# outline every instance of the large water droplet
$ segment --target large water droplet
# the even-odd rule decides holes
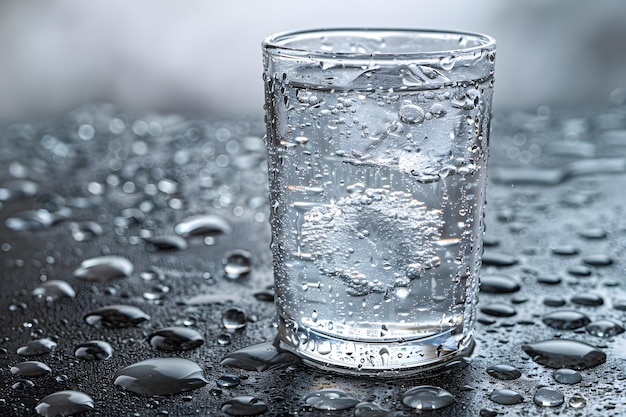
[[[586,325],[586,331],[590,334],[594,336],[606,338],[612,337],[619,334],[624,333],[625,329],[620,324],[608,319],[603,319],[599,320],[595,320],[591,322]]]
[[[560,392],[551,388],[547,387],[542,387],[537,390],[533,398],[534,403],[540,406],[547,407],[558,407],[564,403],[564,395]]]
[[[49,374],[51,371],[50,367],[44,363],[37,361],[26,361],[18,363],[11,367],[11,373],[15,375],[27,377],[37,377]]]
[[[224,271],[226,278],[234,280],[245,277],[251,272],[252,255],[250,252],[243,250],[236,250],[227,254],[223,261]]]
[[[582,375],[578,372],[574,370],[567,368],[562,368],[554,371],[552,375],[555,381],[564,384],[576,384],[582,382]]]
[[[33,290],[32,295],[38,298],[46,299],[44,300],[48,301],[52,301],[64,298],[74,298],[76,295],[76,293],[72,287],[66,281],[60,280],[50,280],[43,283]]]
[[[456,400],[451,393],[440,387],[424,385],[411,388],[402,395],[402,403],[408,407],[418,410],[435,410],[447,407],[456,402]]]
[[[480,292],[487,293],[512,293],[517,291],[520,289],[520,285],[516,279],[508,275],[500,274],[485,274],[480,277]]]
[[[262,371],[284,367],[297,363],[300,360],[294,355],[276,346],[275,342],[265,342],[240,349],[229,354],[221,362],[222,365],[235,367],[240,369]]]
[[[28,342],[25,346],[18,348],[16,353],[22,356],[35,356],[47,354],[51,352],[56,348],[57,344],[56,342],[48,338],[43,338]]]
[[[359,402],[359,400],[344,391],[337,389],[330,388],[326,389],[323,389],[311,392],[305,396],[304,400],[306,404],[316,409],[332,411],[343,410],[355,407]]]
[[[423,122],[425,118],[424,110],[419,106],[412,104],[403,104],[398,111],[398,115],[401,122],[407,124],[419,124]]]
[[[144,395],[171,395],[200,388],[208,383],[200,366],[190,360],[179,358],[155,358],[142,361],[126,367],[118,371],[115,375],[114,384],[120,386],[125,390]]]
[[[39,402],[35,408],[37,414],[46,417],[71,416],[94,409],[94,401],[90,396],[82,392],[70,390],[59,391],[45,397]]]
[[[268,409],[265,403],[258,398],[251,396],[239,396],[222,403],[221,410],[224,413],[236,416],[252,416],[265,413]]]
[[[220,217],[212,215],[195,215],[182,220],[174,228],[175,233],[183,236],[196,235],[213,235],[226,234],[231,232],[231,226],[227,221]]]
[[[541,319],[545,324],[556,329],[563,330],[573,330],[587,325],[591,320],[584,313],[573,310],[561,310],[548,313]]]
[[[182,351],[195,349],[204,343],[204,339],[200,333],[193,329],[185,327],[167,327],[155,331],[148,336],[147,341],[156,349],[168,351]]]
[[[89,324],[97,327],[112,328],[123,328],[135,326],[151,318],[145,313],[137,307],[126,305],[110,305],[91,311],[84,316],[85,321]]]
[[[122,278],[130,276],[134,269],[133,264],[126,258],[118,256],[103,256],[85,260],[81,263],[80,267],[73,272],[74,276],[79,279],[90,282],[108,282],[118,278]]]
[[[489,396],[489,399],[499,404],[507,405],[511,405],[518,404],[524,401],[522,395],[515,391],[507,389],[494,390]]]
[[[246,311],[239,307],[231,307],[223,312],[221,319],[223,326],[228,330],[232,331],[244,328],[247,322],[247,315]]]
[[[75,350],[75,356],[80,359],[87,360],[104,360],[109,359],[112,355],[113,351],[112,346],[108,343],[104,341],[96,340],[92,340],[78,345]]]
[[[522,374],[520,370],[510,365],[503,364],[494,365],[490,366],[486,369],[487,374],[495,378],[502,380],[509,380],[518,379]]]
[[[586,343],[572,340],[562,339],[553,339],[530,344],[523,345],[522,350],[530,356],[536,362],[552,368],[570,368],[580,370],[594,367],[606,362],[606,354],[602,351],[595,347]]]

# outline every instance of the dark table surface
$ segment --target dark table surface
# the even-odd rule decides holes
[[[626,236],[626,105],[608,104],[605,109],[571,112],[542,107],[532,112],[496,113],[492,125],[486,244],[483,276],[489,285],[481,290],[476,335],[477,346],[469,364],[435,375],[385,380],[350,378],[315,372],[280,356],[277,363],[260,360],[262,372],[243,360],[238,367],[222,360],[239,349],[274,340],[277,320],[272,295],[263,117],[239,117],[203,120],[179,115],[126,113],[111,105],[86,106],[60,117],[0,125],[0,416],[36,415],[35,407],[46,395],[66,389],[88,393],[95,405],[84,416],[161,415],[229,415],[220,410],[225,402],[246,395],[266,403],[265,416],[353,416],[356,410],[319,410],[305,401],[307,394],[324,388],[340,389],[358,400],[377,403],[390,412],[355,415],[412,415],[417,412],[402,404],[402,394],[414,386],[432,385],[447,389],[457,400],[453,405],[427,414],[447,416],[540,415],[620,416],[626,414],[626,338],[619,331],[626,317],[625,262]],[[171,395],[139,395],[114,385],[116,371],[150,358],[186,358],[201,367],[207,382],[192,390]],[[553,378],[554,369],[536,362],[521,348],[525,345],[558,338],[585,342],[606,354],[606,362],[580,371],[582,382],[564,385]],[[83,319],[86,313],[108,305],[136,306],[151,318],[130,327],[112,328],[90,325]],[[184,351],[159,351],[146,340],[156,330],[172,326],[195,328],[204,338],[203,345]],[[75,272],[85,260],[111,255],[126,259],[116,277],[79,278]],[[77,345],[92,340],[107,341],[114,351],[106,360],[85,360],[75,355]],[[52,280],[64,280],[76,293],[74,297],[34,297],[33,290]],[[15,374],[10,368],[28,359],[48,364],[50,372],[38,378]],[[30,341],[44,338],[57,343],[53,351],[31,357],[16,352]],[[553,407],[538,406],[533,398],[542,386],[563,393],[564,404]],[[568,310],[582,321],[562,330],[546,324],[546,314]],[[204,228],[189,236],[176,235],[176,225],[195,215],[209,215]],[[501,380],[486,372],[492,365],[510,365],[522,371],[519,379]],[[490,399],[492,392],[504,389],[516,391],[524,400],[517,405],[502,405]],[[236,318],[246,317],[239,330],[224,329],[222,315],[236,306]],[[583,323],[609,319],[615,334],[601,335]],[[234,271],[245,272],[249,256],[250,272],[236,279],[224,271],[233,253],[238,263]],[[232,388],[219,385],[219,378],[233,374],[240,383]],[[497,286],[501,275],[507,284],[518,282],[520,289]]]

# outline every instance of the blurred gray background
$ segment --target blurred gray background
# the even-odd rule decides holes
[[[408,27],[468,30],[490,34],[498,40],[495,109],[533,109],[539,106],[576,107],[606,103],[611,92],[626,86],[626,5],[623,0],[536,0],[514,1],[490,0],[477,1],[457,0],[427,1],[407,0],[364,1],[338,0],[282,1],[133,0],[83,1],[20,1],[0,0],[0,117],[21,117],[46,112],[64,111],[82,103],[97,100],[118,102],[129,108],[175,111],[196,110],[222,114],[261,112],[263,99],[260,42],[268,34],[293,29],[338,26]]]

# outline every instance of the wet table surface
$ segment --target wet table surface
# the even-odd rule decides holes
[[[417,407],[442,407],[423,414],[449,416],[542,415],[618,416],[626,414],[626,341],[623,327],[626,316],[625,252],[626,248],[626,106],[610,105],[593,111],[566,112],[542,107],[536,112],[496,113],[492,126],[486,243],[474,354],[441,374],[383,380],[341,377],[307,369],[272,345],[276,332],[269,244],[267,189],[262,117],[204,120],[176,115],[128,114],[110,105],[86,106],[59,118],[0,125],[0,415],[14,416],[79,412],[86,416],[156,415],[387,416],[415,415]],[[419,391],[419,386],[436,386],[448,392]]]

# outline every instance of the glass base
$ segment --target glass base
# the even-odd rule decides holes
[[[279,336],[281,347],[299,356],[304,364],[329,372],[359,376],[366,376],[383,378],[424,373],[430,371],[437,371],[449,368],[463,367],[469,363],[466,359],[472,354],[475,344],[471,335],[452,334],[459,328],[452,328],[435,335],[410,340],[380,341],[371,341],[347,340],[299,327],[291,322],[280,319]]]

